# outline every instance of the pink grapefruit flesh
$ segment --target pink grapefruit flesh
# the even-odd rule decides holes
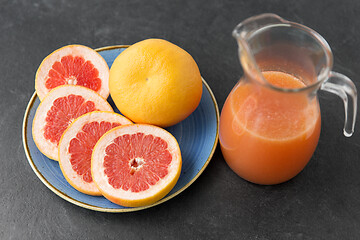
[[[92,156],[92,164],[91,169],[93,178],[99,189],[106,198],[113,202],[124,206],[131,207],[142,206],[151,204],[159,200],[167,194],[175,185],[179,177],[181,170],[181,153],[177,141],[170,133],[163,129],[155,126],[142,124],[134,124],[125,126],[117,127],[104,134],[97,143],[94,148]]]
[[[41,101],[49,91],[59,86],[68,84],[73,85],[78,85],[89,88],[97,92],[106,99],[109,94],[108,80],[109,76],[109,68],[105,61],[97,52],[90,48],[80,45],[69,45],[56,50],[43,60],[43,61],[40,65],[36,74],[35,83],[35,88]]]
[[[74,120],[73,122],[66,130],[63,134],[59,146],[59,163],[64,176],[73,187],[83,193],[91,195],[101,195],[101,192],[97,188],[91,176],[91,156],[93,148],[102,135],[111,129],[118,126],[132,124],[131,121],[117,113],[95,111],[86,114]]]
[[[37,108],[33,122],[33,129],[32,127],[34,141],[41,152],[48,157],[54,160],[58,160],[58,152],[57,148],[61,137],[66,128],[77,118],[86,113],[98,110],[105,111],[113,111],[109,103],[94,91],[84,87],[72,85],[63,85],[52,90],[44,99]]]

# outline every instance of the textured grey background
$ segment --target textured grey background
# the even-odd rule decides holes
[[[50,0],[36,1],[18,0],[8,1],[0,0],[0,214],[0,239],[221,239],[360,239],[360,140],[359,131],[351,138],[342,137],[343,107],[340,99],[328,93],[319,93],[323,122],[319,145],[312,159],[302,173],[292,180],[281,185],[264,187],[248,183],[233,173],[226,164],[218,147],[208,167],[195,183],[175,198],[161,205],[138,212],[118,214],[101,213],[83,209],[65,201],[54,194],[36,177],[26,159],[21,138],[22,121],[27,103],[34,91],[34,75],[42,59],[55,49],[68,44],[78,43],[95,48],[109,45],[130,44],[151,37],[164,38],[186,49],[196,60],[203,76],[212,88],[221,109],[227,95],[242,73],[237,56],[237,46],[231,35],[232,29],[241,21],[250,16],[265,12],[274,12],[287,19],[302,23],[316,30],[328,41],[335,55],[334,69],[348,75],[359,88],[360,81],[359,53],[360,33],[360,1],[313,0],[281,1],[208,1],[204,0],[188,1],[94,1]]]

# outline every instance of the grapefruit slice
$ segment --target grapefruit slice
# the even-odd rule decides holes
[[[180,148],[176,140],[170,133],[163,129],[155,126],[142,124],[134,124],[114,128],[103,135],[94,147],[92,155],[91,171],[93,179],[101,193],[110,201],[123,206],[130,207],[138,207],[152,204],[164,197],[175,185],[180,175],[182,163]]]
[[[91,195],[99,196],[101,193],[93,181],[91,174],[91,156],[93,148],[101,136],[112,128],[123,125],[132,124],[131,121],[119,114],[108,112],[95,111],[83,115],[76,119],[74,121],[64,132],[60,140],[58,149],[59,151],[59,161],[60,167],[64,176],[69,183],[71,185],[80,192]]]
[[[109,88],[108,84],[109,76],[109,68],[105,60],[94,50],[88,47],[80,45],[67,45],[53,52],[44,59],[38,68],[35,79],[35,88],[38,96],[41,101],[50,90],[58,86],[67,84],[84,86],[93,90],[100,94],[100,95],[106,99],[109,95]]]
[[[33,121],[32,132],[34,141],[40,151],[49,158],[54,160],[58,160],[58,143],[63,133],[73,120],[86,113],[91,112],[96,110],[113,112],[113,110],[109,103],[102,97],[92,90],[84,87],[72,85],[64,85],[54,89],[50,92],[46,96],[37,108]]]

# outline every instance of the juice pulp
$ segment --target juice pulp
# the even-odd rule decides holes
[[[233,171],[243,178],[254,183],[267,185],[280,183],[288,180],[297,175],[305,166],[310,159],[317,145],[320,133],[320,112],[317,97],[311,99],[303,91],[290,93],[282,92],[252,83],[240,82],[230,93],[223,107],[220,120],[220,144],[223,155],[227,163]],[[275,71],[267,71],[262,74],[268,82],[275,86],[283,88],[301,88],[305,86],[298,78],[286,73]]]

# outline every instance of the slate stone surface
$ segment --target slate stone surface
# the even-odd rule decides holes
[[[237,56],[237,45],[231,34],[232,29],[245,18],[264,12],[274,12],[287,19],[304,24],[316,30],[329,42],[335,55],[334,69],[347,75],[360,87],[360,53],[358,48],[360,40],[360,1],[313,0],[295,1],[239,1],[207,1],[203,0],[187,1],[97,1],[43,0],[32,1],[22,0],[10,1],[0,0],[0,7],[0,182],[0,239],[232,239],[360,239],[360,135],[358,129],[352,138],[346,138],[342,135],[343,119],[343,105],[339,98],[328,93],[319,92],[322,115],[322,131],[318,147],[311,161],[297,177],[283,184],[275,186],[259,186],[246,182],[232,172],[226,164],[218,147],[208,167],[195,183],[177,197],[161,205],[138,212],[118,214],[101,213],[80,208],[60,198],[52,192],[37,178],[27,161],[21,139],[22,121],[27,103],[34,91],[34,75],[42,59],[52,51],[67,44],[78,43],[95,48],[109,45],[131,44],[146,38],[164,38],[186,49],[198,63],[201,73],[212,89],[221,109],[228,94],[242,73]]]

